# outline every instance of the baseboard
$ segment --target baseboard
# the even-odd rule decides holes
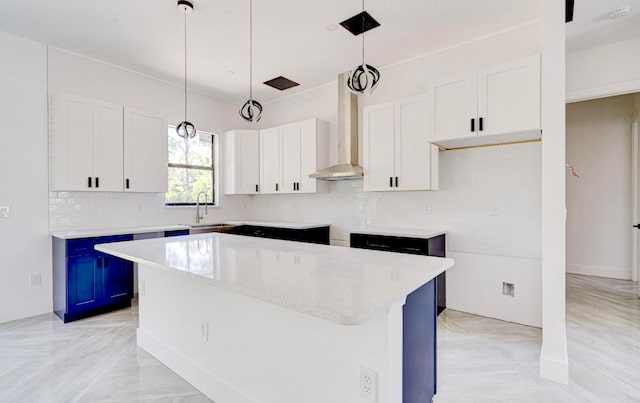
[[[629,268],[621,267],[595,266],[596,265],[568,264],[567,263],[566,268],[567,273],[585,275],[609,278],[625,280],[631,280],[631,271]]]
[[[569,370],[568,361],[566,357],[563,362],[544,357],[544,353],[542,353],[540,357],[540,376],[545,379],[551,380],[556,382],[564,384],[568,384],[569,380]]]
[[[204,369],[157,338],[141,329],[137,329],[137,342],[138,346],[153,356],[204,394],[215,402],[234,403],[255,403],[255,400],[249,398]]]

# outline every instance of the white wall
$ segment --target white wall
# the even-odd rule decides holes
[[[0,323],[52,311],[51,243],[48,233],[47,216],[47,114],[46,81],[46,46],[37,43],[0,32],[0,110],[2,114],[0,121],[0,206],[10,205],[11,211],[9,218],[0,218]],[[42,286],[30,287],[29,275],[40,273]]]
[[[569,102],[592,99],[608,96],[624,94],[640,91],[640,56],[640,37],[567,54],[566,59],[566,98]]]
[[[567,163],[574,165],[580,177],[576,178],[567,172],[567,272],[630,280],[632,245],[632,171],[631,131],[634,101],[633,94],[570,104],[567,105]]]
[[[165,115],[172,124],[183,120],[184,97],[183,88],[114,66],[56,49],[49,49],[49,95],[64,91],[102,100],[110,101]],[[79,192],[50,192],[49,198],[50,210],[50,229],[56,230],[162,224],[190,223],[194,221],[194,209],[190,207],[164,207],[164,194],[99,193]],[[189,95],[189,119],[201,130],[222,134],[225,129],[244,125],[237,113],[237,105],[215,99],[192,91]],[[221,220],[242,217],[245,204],[245,197],[229,200],[219,192],[220,207],[209,209],[209,215],[205,216],[205,222],[216,222]],[[220,142],[224,141],[223,136],[219,136]]]
[[[251,198],[251,212],[255,218],[328,222],[332,225],[332,239],[336,242],[348,240],[350,231],[365,226],[381,226],[405,228],[442,228],[447,230],[448,254],[452,257],[464,255],[450,272],[451,281],[447,282],[449,307],[464,311],[536,326],[541,325],[540,274],[541,240],[540,143],[445,152],[440,154],[441,190],[436,192],[362,193],[362,181],[333,183],[329,194],[255,196]],[[436,77],[464,72],[479,66],[506,61],[540,52],[540,24],[533,24],[513,31],[383,69],[381,83],[374,94],[359,97],[360,110],[365,106],[426,92],[428,82]],[[331,124],[331,162],[337,161],[337,88],[335,83],[321,88],[265,105],[262,126],[267,127],[312,117],[328,120]],[[516,298],[502,296],[502,281],[516,282]],[[481,288],[471,280],[479,272],[487,281]],[[425,213],[425,204],[430,204],[431,213]]]

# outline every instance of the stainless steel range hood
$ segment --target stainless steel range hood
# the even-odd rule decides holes
[[[346,83],[348,73],[343,73],[338,76],[338,164],[309,175],[310,178],[332,181],[345,180],[355,180],[363,178],[363,168],[358,165],[358,105],[357,96],[351,93],[348,89]]]

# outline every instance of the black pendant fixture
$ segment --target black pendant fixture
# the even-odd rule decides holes
[[[362,64],[358,66],[354,67],[347,78],[347,86],[350,91],[356,95],[361,95],[367,93],[373,93],[379,82],[380,78],[380,72],[374,67],[365,63],[365,32],[380,25],[365,11],[364,4],[364,0],[362,0],[362,12],[341,24],[347,29],[346,22],[353,24],[353,20],[360,20],[360,35],[362,35]]]
[[[250,68],[250,83],[249,87],[250,91],[250,95],[249,99],[242,107],[239,112],[240,116],[245,120],[249,122],[258,122],[260,121],[263,109],[262,105],[257,101],[253,99],[252,92],[252,43],[253,39],[252,30],[253,21],[252,16],[252,6],[253,0],[250,0]]]
[[[176,133],[181,137],[187,139],[196,137],[196,129],[194,125],[187,120],[187,14],[193,12],[193,5],[191,2],[184,0],[178,0],[177,5],[179,10],[184,13],[184,120],[176,126]]]

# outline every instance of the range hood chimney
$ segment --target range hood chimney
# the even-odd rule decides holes
[[[345,180],[355,180],[363,178],[363,168],[358,165],[358,98],[347,89],[347,82],[348,72],[338,75],[338,164],[309,175],[310,178],[332,181]]]

